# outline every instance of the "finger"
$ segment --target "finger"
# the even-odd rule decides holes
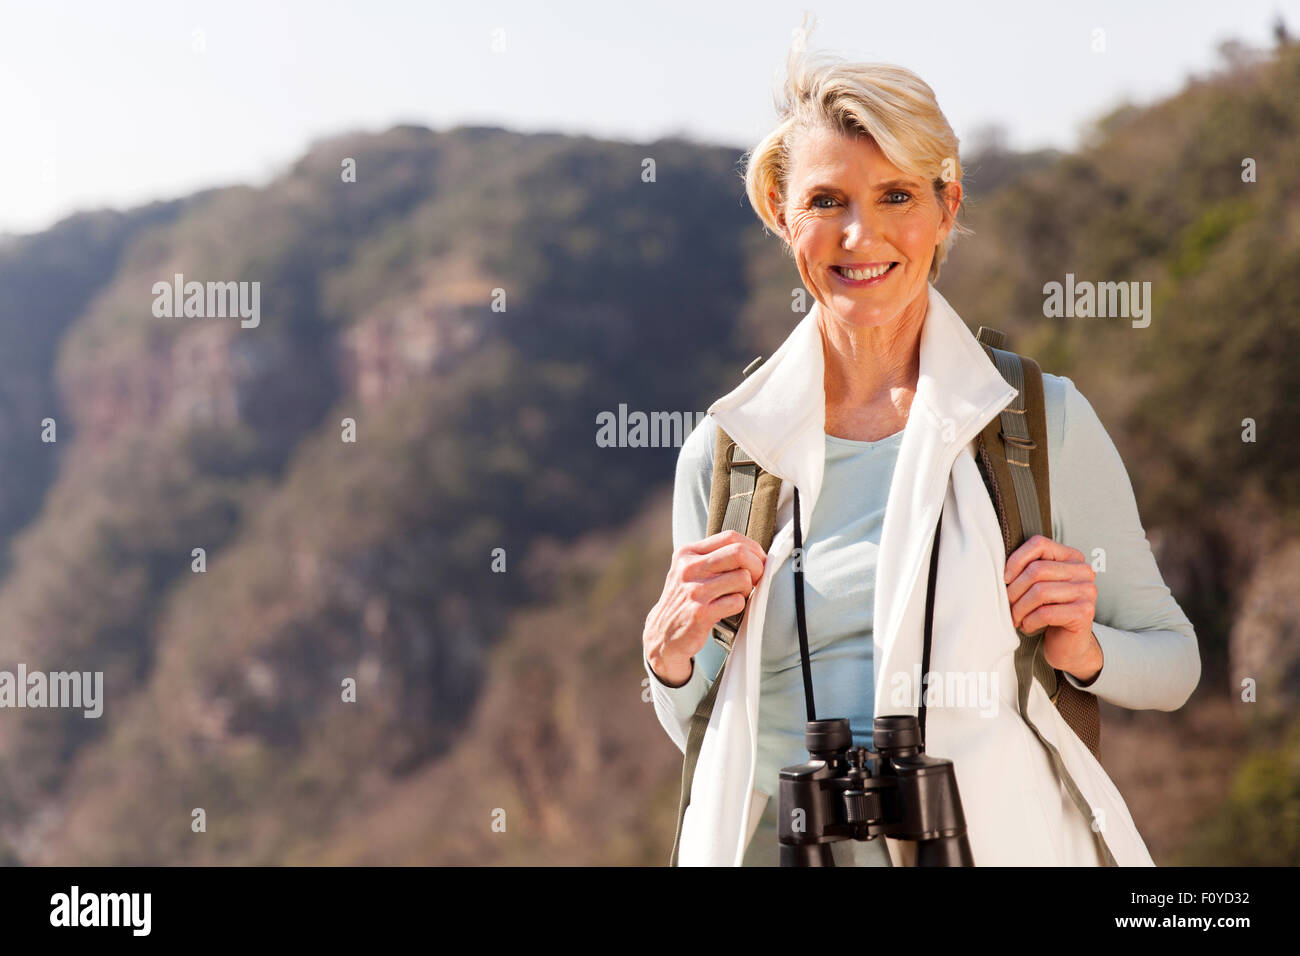
[[[718,549],[700,559],[696,565],[695,572],[700,579],[710,575],[719,574],[739,568],[743,568],[749,571],[755,581],[760,577],[765,565],[765,555],[755,553],[754,549],[743,543],[737,542]]]
[[[1044,604],[1025,617],[1019,629],[1027,633],[1031,633],[1045,626],[1053,626],[1071,629],[1078,629],[1093,619],[1093,611],[1083,602],[1075,602],[1067,604]]]
[[[1022,573],[1007,586],[1009,602],[1014,603],[1033,587],[1035,583],[1056,581],[1093,582],[1096,575],[1090,565],[1037,559],[1027,566]]]
[[[1020,622],[1036,609],[1047,604],[1071,604],[1077,602],[1087,602],[1095,606],[1095,593],[1090,583],[1081,581],[1040,581],[1027,590],[1022,597],[1012,603],[1011,612],[1013,623],[1020,628]]]
[[[747,597],[753,589],[754,583],[749,571],[744,569],[737,569],[710,577],[695,584],[690,596],[700,604],[707,604],[725,594],[738,593]]]
[[[763,550],[756,541],[734,530],[725,530],[694,543],[684,546],[684,550],[699,554],[705,554],[710,553],[728,545],[741,544],[751,548],[759,555],[764,554]]]
[[[725,618],[744,610],[748,596],[732,592],[722,595],[710,603],[705,610],[705,614],[711,626]]]
[[[1037,559],[1060,561],[1085,561],[1081,552],[1041,535],[1034,535],[1017,548],[1008,559],[1004,571],[1004,583],[1009,583],[1019,576],[1026,566]]]
[[[1009,583],[1017,577],[1029,563],[1041,556],[1043,544],[1046,539],[1039,535],[1035,535],[1023,542],[1008,558],[1004,568],[1004,583]]]

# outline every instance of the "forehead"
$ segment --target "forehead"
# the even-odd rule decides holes
[[[805,133],[796,140],[790,170],[791,183],[797,186],[810,183],[849,182],[859,180],[870,182],[886,180],[915,180],[912,176],[900,169],[887,159],[873,138],[865,134],[854,136],[827,129],[819,129]]]

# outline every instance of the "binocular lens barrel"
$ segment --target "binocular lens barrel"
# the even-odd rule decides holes
[[[811,759],[803,764],[781,769],[779,777],[779,860],[781,866],[834,866],[830,843],[848,839],[871,839],[883,836],[916,843],[918,866],[974,866],[952,761],[925,755],[916,716],[890,715],[876,718],[873,725],[873,750],[878,755],[875,776],[867,764],[868,751],[853,746],[849,719],[840,718],[807,722],[804,737]]]
[[[830,867],[835,866],[830,843],[794,845],[782,843],[779,846],[779,865],[783,867],[789,866],[796,867]]]

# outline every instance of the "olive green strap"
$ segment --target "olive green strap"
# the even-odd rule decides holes
[[[1022,525],[1023,539],[1027,540],[1037,534],[1046,534],[1041,525],[1038,494],[1031,468],[1030,452],[1036,449],[1036,443],[1031,439],[1026,418],[1025,385],[1024,370],[1018,355],[996,347],[989,348],[999,373],[1016,389],[1017,394],[1000,413],[1000,421],[1005,449]]]
[[[698,757],[716,700],[719,687],[733,648],[740,622],[749,603],[737,614],[718,622],[711,636],[724,647],[726,653],[723,662],[709,689],[692,716],[685,750],[676,831],[670,865],[677,866],[684,815],[690,802],[692,783]],[[727,437],[719,426],[718,455],[722,456],[715,460],[715,471],[722,466],[729,470],[728,493],[721,522],[717,528],[710,528],[710,534],[723,530],[736,530],[744,535],[749,527],[759,470],[757,464]]]
[[[1046,452],[1031,435],[1028,419],[1026,371],[1021,356],[1006,349],[1006,335],[998,330],[981,327],[977,336],[1004,379],[1016,389],[1017,394],[1000,415],[1002,445],[1016,499],[1021,532],[1018,541],[1022,542],[1037,534],[1050,534],[1050,528],[1044,531],[1043,520],[1051,520],[1039,510],[1043,503],[1036,483],[1031,452],[1038,451],[1042,478],[1046,480]],[[1094,832],[1105,865],[1117,865],[1094,817],[1094,813],[1066,768],[1057,748],[1043,736],[1028,714],[1028,697],[1035,675],[1055,704],[1058,679],[1056,671],[1048,665],[1042,653],[1042,638],[1045,628],[1041,628],[1032,636],[1017,630],[1020,641],[1014,661],[1018,685],[1018,699],[1021,716],[1050,756],[1057,774],[1075,804]],[[1036,426],[1041,430],[1041,389],[1035,379],[1035,397],[1040,413]]]
[[[728,651],[714,681],[692,716],[685,752],[676,829],[669,866],[678,866],[681,835],[685,813],[690,801],[692,782],[699,754],[711,716],[723,675],[731,655],[731,645],[728,645]]]
[[[1045,738],[1031,719],[1028,712],[1028,697],[1033,681],[1032,674],[1033,660],[1041,643],[1041,633],[1031,638],[1019,630],[1020,644],[1015,655],[1015,667],[1018,685],[1018,701],[1022,717],[1049,754],[1057,774],[1065,786],[1073,802],[1089,823],[1106,866],[1118,866],[1101,832],[1101,828],[1093,812],[1066,767],[1056,747]]]
[[[731,530],[746,534],[751,518],[760,469],[757,464],[733,442],[731,448],[729,494],[720,531]],[[738,630],[745,608],[721,621],[719,625],[733,637]]]

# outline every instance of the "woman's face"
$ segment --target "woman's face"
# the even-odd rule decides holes
[[[845,324],[862,327],[884,326],[908,311],[923,316],[928,300],[928,276],[936,245],[947,236],[961,196],[960,183],[948,184],[948,217],[930,183],[901,171],[888,160],[868,135],[852,137],[827,128],[803,134],[795,143],[784,209],[774,208],[806,286],[816,299]]]

